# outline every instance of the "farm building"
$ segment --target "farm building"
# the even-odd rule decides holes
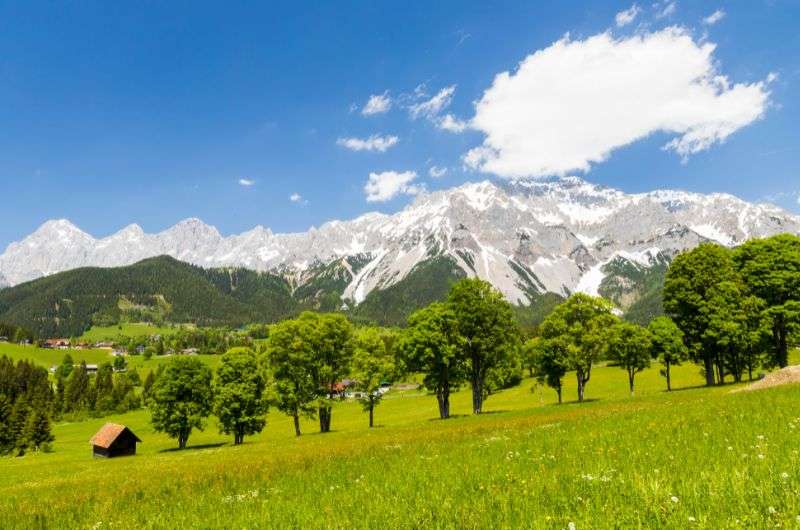
[[[136,443],[141,441],[130,429],[123,425],[111,423],[107,423],[94,435],[90,441],[93,447],[93,456],[96,457],[108,458],[122,456],[135,455],[136,451]]]

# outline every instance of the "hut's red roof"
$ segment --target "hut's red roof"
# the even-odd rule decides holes
[[[118,437],[126,430],[139,442],[142,442],[136,435],[125,426],[123,425],[111,423],[107,423],[90,439],[90,444],[108,449]]]

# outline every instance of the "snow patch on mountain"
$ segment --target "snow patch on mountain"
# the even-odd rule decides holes
[[[753,237],[761,237],[783,232],[800,233],[800,218],[771,205],[751,204],[727,194],[702,194],[665,190],[633,195],[595,185],[575,177],[554,180],[468,183],[448,190],[419,194],[411,204],[397,214],[368,213],[349,221],[331,221],[305,232],[276,234],[261,225],[241,234],[225,236],[196,218],[187,219],[159,233],[149,234],[133,224],[105,238],[95,239],[66,220],[49,221],[20,242],[11,244],[0,257],[0,281],[13,285],[39,277],[82,266],[120,266],[162,254],[205,267],[239,266],[261,271],[271,271],[286,276],[294,287],[311,280],[318,266],[353,259],[362,266],[339,265],[349,282],[343,296],[359,304],[374,290],[386,288],[404,279],[419,264],[436,257],[449,258],[468,275],[487,279],[512,302],[525,303],[546,290],[564,295],[577,291],[596,294],[605,275],[604,267],[615,259],[625,259],[644,268],[708,240],[732,246]]]

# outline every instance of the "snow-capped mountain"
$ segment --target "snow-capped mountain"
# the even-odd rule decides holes
[[[23,241],[11,244],[0,258],[0,281],[11,285],[80,266],[117,266],[164,254],[204,267],[236,266],[280,273],[298,287],[310,281],[321,266],[336,265],[348,281],[342,297],[359,304],[374,289],[383,289],[402,281],[420,262],[446,256],[468,275],[476,275],[491,282],[513,303],[525,304],[540,293],[551,292],[565,295],[576,290],[596,294],[611,267],[626,263],[641,270],[668,262],[675,254],[709,240],[732,246],[751,238],[785,232],[800,233],[800,218],[772,205],[749,203],[727,194],[706,195],[675,191],[628,194],[573,177],[551,181],[480,182],[418,196],[413,203],[395,215],[370,213],[349,221],[332,221],[303,233],[276,234],[260,226],[241,234],[224,237],[214,228],[196,219],[187,219],[160,233],[148,234],[133,224],[108,237],[96,239],[65,220],[48,221]]]

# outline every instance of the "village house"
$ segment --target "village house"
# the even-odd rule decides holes
[[[109,458],[121,456],[131,456],[136,454],[136,442],[141,443],[141,441],[129,428],[123,425],[111,423],[106,423],[92,438],[89,443],[93,446],[93,456],[97,458]]]

